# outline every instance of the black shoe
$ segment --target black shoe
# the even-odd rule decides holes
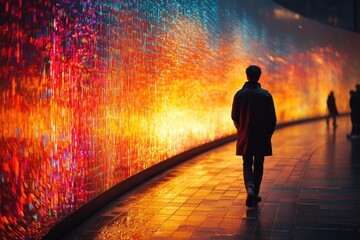
[[[254,202],[257,203],[261,202],[262,198],[260,196],[256,195],[254,197]]]
[[[252,188],[250,187],[249,186],[246,200],[246,206],[248,207],[252,207],[254,203],[255,199],[255,196]]]

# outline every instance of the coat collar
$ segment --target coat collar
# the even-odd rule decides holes
[[[252,82],[249,81],[245,82],[245,83],[243,87],[244,88],[254,88],[261,87],[261,84],[257,82]]]

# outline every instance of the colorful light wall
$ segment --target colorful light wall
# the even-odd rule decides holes
[[[27,1],[17,0],[0,0],[0,211],[0,237],[12,239],[41,238],[57,223],[84,204],[125,179],[153,165],[192,148],[235,133],[230,116],[233,95],[245,82],[245,68],[251,64],[258,64],[264,71],[260,83],[273,94],[279,122],[287,122],[326,114],[326,99],[330,90],[334,90],[340,112],[348,111],[348,92],[359,80],[359,35],[318,24],[287,11],[268,0],[122,0],[116,1],[104,0],[60,1],[50,0]]]

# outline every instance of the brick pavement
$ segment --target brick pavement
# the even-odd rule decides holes
[[[349,117],[345,116],[338,119],[338,128],[327,127],[324,120],[290,126],[276,130],[273,139],[273,156],[265,159],[264,177],[260,194],[263,200],[256,208],[247,208],[245,204],[246,192],[243,185],[242,170],[242,159],[235,155],[235,141],[197,156],[163,173],[120,197],[65,237],[65,239],[191,239],[251,239],[255,240],[280,239],[343,239],[360,240],[360,141],[351,141],[345,138],[351,127]]]

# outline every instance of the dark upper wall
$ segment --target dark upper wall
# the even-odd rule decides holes
[[[351,31],[360,32],[360,0],[294,0],[290,1],[288,0],[275,0],[273,1],[287,8],[304,16],[320,22],[326,24],[336,27]]]

